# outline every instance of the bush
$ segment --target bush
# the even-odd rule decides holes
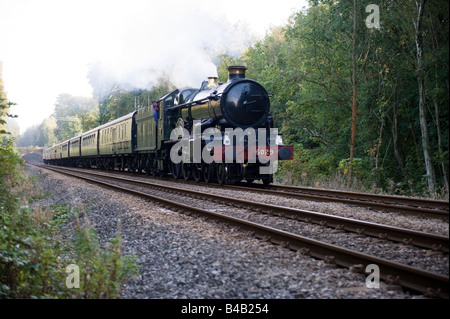
[[[13,209],[17,204],[17,199],[12,196],[10,191],[16,184],[20,182],[21,178],[19,172],[20,166],[24,164],[24,163],[15,149],[14,144],[14,139],[6,135],[2,135],[4,136],[0,136],[0,210],[5,211]]]
[[[137,269],[133,256],[122,256],[121,243],[121,237],[117,236],[111,240],[110,244],[103,248],[99,244],[95,229],[88,225],[84,227],[78,226],[72,239],[61,240],[61,234],[62,226],[72,218],[77,218],[74,210],[65,205],[55,205],[44,212],[39,208],[33,210],[28,208],[21,208],[9,213],[2,213],[0,224],[0,283],[0,297],[5,298],[116,298],[120,296],[120,289],[126,278],[134,274]],[[80,287],[75,289],[66,286],[67,273],[66,268],[70,263],[78,266],[80,270]]]
[[[11,139],[3,139],[0,151],[0,298],[116,298],[120,296],[120,288],[126,278],[134,274],[137,269],[133,256],[122,256],[120,236],[114,237],[106,247],[101,247],[94,228],[87,223],[84,227],[79,226],[74,231],[74,237],[63,240],[62,229],[68,221],[78,217],[78,212],[67,205],[55,205],[45,208],[37,207],[31,210],[26,203],[34,198],[26,197],[28,193],[36,197],[43,196],[36,192],[32,179],[28,178],[20,169],[21,160],[14,148]],[[72,290],[66,286],[66,266],[75,263],[80,269],[80,287]]]

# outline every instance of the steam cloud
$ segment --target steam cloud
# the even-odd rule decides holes
[[[162,75],[168,76],[172,83],[178,87],[198,87],[203,79],[209,76],[217,76],[216,66],[213,62],[218,55],[224,53],[236,57],[240,55],[244,49],[250,45],[253,39],[247,25],[241,23],[232,25],[211,7],[211,12],[200,11],[196,5],[185,6],[192,2],[176,1],[172,5],[158,6],[152,1],[148,3],[140,3],[136,9],[121,14],[121,22],[113,25],[113,30],[107,30],[115,36],[109,37],[109,41],[101,41],[97,47],[97,62],[117,80],[123,88],[128,90],[139,89],[151,89]]]

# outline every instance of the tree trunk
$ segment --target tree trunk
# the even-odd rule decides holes
[[[353,41],[352,64],[352,84],[353,88],[352,103],[352,121],[351,140],[350,153],[349,170],[348,181],[350,188],[352,184],[353,170],[353,162],[355,150],[356,126],[357,99],[357,91],[356,68],[356,47],[357,25],[357,0],[354,0],[354,9],[353,22],[354,26],[353,35]]]
[[[402,158],[398,150],[398,128],[397,107],[397,103],[395,89],[395,83],[393,87],[394,92],[393,113],[392,125],[393,143],[394,155],[397,161],[405,181],[408,182],[408,176],[405,170]]]
[[[433,99],[435,110],[435,116],[436,120],[435,123],[437,132],[438,142],[438,148],[440,157],[442,156],[443,152],[441,128],[440,127],[440,120],[439,103],[436,94],[434,94]],[[446,166],[444,162],[441,157],[441,168],[444,181],[444,186],[447,193],[449,192],[449,186]],[[440,51],[440,46],[439,42],[437,38],[437,34],[436,29],[432,23],[433,43],[433,50]],[[435,65],[435,87],[437,93],[439,90],[439,82],[438,73],[439,65],[436,60]],[[432,20],[431,14],[429,14],[430,20]]]
[[[436,183],[434,170],[430,151],[430,147],[426,116],[424,75],[423,58],[423,47],[422,24],[422,20],[425,2],[425,0],[420,0],[420,2],[415,1],[418,9],[417,21],[413,21],[415,29],[415,35],[417,63],[417,75],[419,94],[419,107],[420,125],[422,136],[422,145],[423,151],[428,182],[428,189],[431,196],[434,196]]]
[[[436,126],[438,138],[438,142],[439,154],[442,155],[443,153],[442,141],[442,137],[440,128],[439,109],[439,105],[436,97],[433,98],[435,108]],[[441,166],[444,182],[445,189],[448,194],[449,188],[448,179],[447,175],[447,171],[445,165],[445,164],[442,160]]]

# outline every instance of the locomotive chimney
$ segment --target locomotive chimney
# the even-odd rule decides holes
[[[207,87],[210,88],[214,88],[218,86],[218,78],[216,77],[208,77],[208,82]]]
[[[243,66],[230,66],[228,69],[229,75],[228,80],[231,81],[236,79],[245,78],[245,72],[247,68]]]

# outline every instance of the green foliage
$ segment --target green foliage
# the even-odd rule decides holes
[[[47,210],[23,208],[2,211],[0,222],[0,283],[0,297],[5,298],[116,298],[120,296],[120,288],[124,281],[130,276],[136,273],[137,267],[134,256],[122,256],[121,241],[120,235],[112,239],[109,245],[104,248],[100,245],[94,228],[87,225],[83,227],[78,226],[72,239],[68,238],[62,239],[63,228],[67,222],[77,217],[77,212],[66,205],[53,205]],[[65,267],[70,264],[76,264],[81,271],[80,288],[70,288],[66,286],[66,275]]]
[[[25,131],[20,137],[18,141],[18,146],[36,146],[47,147],[71,138],[96,126],[98,119],[98,111],[95,102],[92,98],[80,97],[72,96],[68,94],[60,94],[57,98],[54,112],[50,118],[44,119],[41,124],[33,126]]]
[[[54,253],[58,249],[59,241],[53,241],[51,237],[35,228],[32,216],[32,210],[25,208],[21,208],[2,212],[0,236],[0,273],[2,285],[0,288],[0,296],[4,298],[22,298],[45,297],[52,295],[57,298],[59,296],[55,293],[62,290],[62,287],[64,275],[57,266],[59,264]]]
[[[337,1],[310,1],[310,9],[294,14],[286,26],[274,29],[245,53],[243,57],[249,70],[248,76],[261,82],[274,96],[271,100],[271,109],[275,118],[275,126],[280,128],[286,143],[295,145],[294,161],[282,164],[278,177],[290,181],[314,185],[312,174],[316,179],[341,180],[342,168],[349,156],[351,127],[352,83],[352,64],[353,2]],[[378,1],[382,26],[378,29],[368,29],[365,24],[367,1],[358,1],[357,50],[358,101],[355,164],[357,171],[355,178],[367,189],[381,188],[385,191],[393,191],[404,194],[423,194],[427,191],[419,120],[414,27],[412,21],[416,18],[417,10],[413,1]],[[426,3],[424,19],[424,62],[428,115],[428,126],[435,168],[439,185],[445,187],[443,166],[448,168],[448,143],[449,133],[448,101],[448,1],[431,0]],[[438,146],[437,116],[439,116],[442,146]]]
[[[96,125],[100,125],[129,113],[141,107],[151,104],[151,101],[157,100],[162,96],[175,89],[171,83],[168,76],[164,75],[156,79],[148,79],[152,84],[152,90],[144,90],[121,85],[118,78],[110,72],[110,70],[100,63],[94,63],[89,66],[88,78],[93,90],[94,99],[97,103],[98,109]]]
[[[13,208],[16,203],[16,199],[12,197],[11,192],[11,188],[21,181],[18,174],[20,165],[22,165],[23,161],[20,157],[15,148],[13,139],[3,136],[0,140],[0,210],[8,210]]]
[[[241,65],[246,65],[246,61],[245,56],[243,56],[239,58],[234,58],[230,56],[225,54],[220,54],[216,59],[216,63],[218,66],[217,70],[218,80],[224,83],[229,80],[228,79],[228,67],[232,66]]]
[[[306,148],[301,145],[296,145],[294,148],[294,157],[292,161],[287,161],[282,163],[282,169],[277,173],[277,177],[283,182],[290,184],[299,184],[311,186],[315,185],[315,181],[321,179],[325,179],[336,172],[336,168],[335,166],[336,160],[332,154],[318,152],[318,150],[310,149]]]
[[[57,126],[55,130],[55,134],[59,141],[66,140],[92,128],[96,124],[97,114],[97,110],[95,102],[92,98],[78,97],[67,94],[60,94],[57,99],[53,116],[56,120]]]
[[[79,212],[66,205],[53,205],[43,210],[39,207],[29,208],[27,203],[43,196],[36,191],[37,188],[32,179],[27,178],[21,168],[24,164],[15,147],[14,140],[4,127],[6,117],[13,117],[8,112],[13,103],[7,103],[3,88],[3,83],[0,75],[0,298],[117,298],[120,294],[120,287],[127,278],[136,272],[137,266],[134,261],[134,256],[123,256],[120,235],[112,239],[105,248],[100,245],[94,228],[88,224],[83,227],[78,226],[73,237],[67,236],[67,222],[77,218]],[[60,95],[55,111],[56,121],[49,119],[44,121],[36,132],[40,134],[32,142],[38,144],[48,144],[54,140],[54,129],[59,137],[68,138],[72,134],[93,124],[89,111],[89,100],[64,95]],[[76,262],[82,272],[81,287],[69,289],[66,285],[66,266]],[[74,121],[63,121],[71,116]],[[76,123],[76,125],[67,125],[68,122]]]
[[[44,119],[42,123],[38,125],[35,125],[27,129],[19,138],[17,143],[18,147],[31,147],[35,146],[40,147],[47,147],[56,144],[58,140],[55,134],[57,129],[57,125],[56,121],[54,117],[49,117],[51,118]]]
[[[79,266],[81,271],[80,286],[79,290],[74,291],[77,297],[88,298],[113,298],[120,297],[120,290],[121,286],[128,277],[135,274],[137,270],[134,256],[122,256],[121,244],[122,240],[120,236],[113,238],[107,246],[105,250],[101,249],[96,233],[92,227],[80,227],[78,222],[78,228],[75,234],[74,249],[77,252],[75,257],[73,263]]]
[[[40,124],[27,129],[20,137],[17,145],[21,147],[32,146],[48,147],[71,138],[77,135],[90,130],[113,119],[118,118],[149,104],[154,100],[158,100],[162,96],[175,89],[168,79],[163,77],[159,78],[152,90],[127,90],[122,88],[114,77],[106,72],[100,64],[92,64],[90,68],[88,77],[91,85],[93,88],[94,98],[74,96],[67,94],[60,94],[57,98],[54,111],[51,117],[46,119]]]
[[[373,170],[370,166],[366,159],[358,158],[353,158],[353,178],[354,178],[360,181],[372,181],[373,175],[372,177]],[[347,175],[350,167],[350,158],[345,158],[340,161],[338,166],[339,172],[343,174],[343,175]],[[370,187],[370,185],[366,185],[366,189]]]
[[[136,272],[137,266],[134,261],[134,256],[122,256],[120,235],[112,239],[110,245],[103,247],[99,244],[94,228],[88,226],[76,228],[74,239],[64,237],[66,231],[62,231],[69,220],[76,218],[76,211],[66,205],[54,205],[44,210],[38,207],[33,209],[28,208],[27,202],[43,196],[35,191],[37,187],[25,175],[20,168],[23,162],[14,146],[14,140],[8,136],[1,136],[0,143],[0,298],[114,298],[119,297],[121,285],[125,279]],[[66,277],[65,266],[76,262],[83,274],[80,288],[70,289],[66,287]],[[7,108],[2,104],[2,110]]]

